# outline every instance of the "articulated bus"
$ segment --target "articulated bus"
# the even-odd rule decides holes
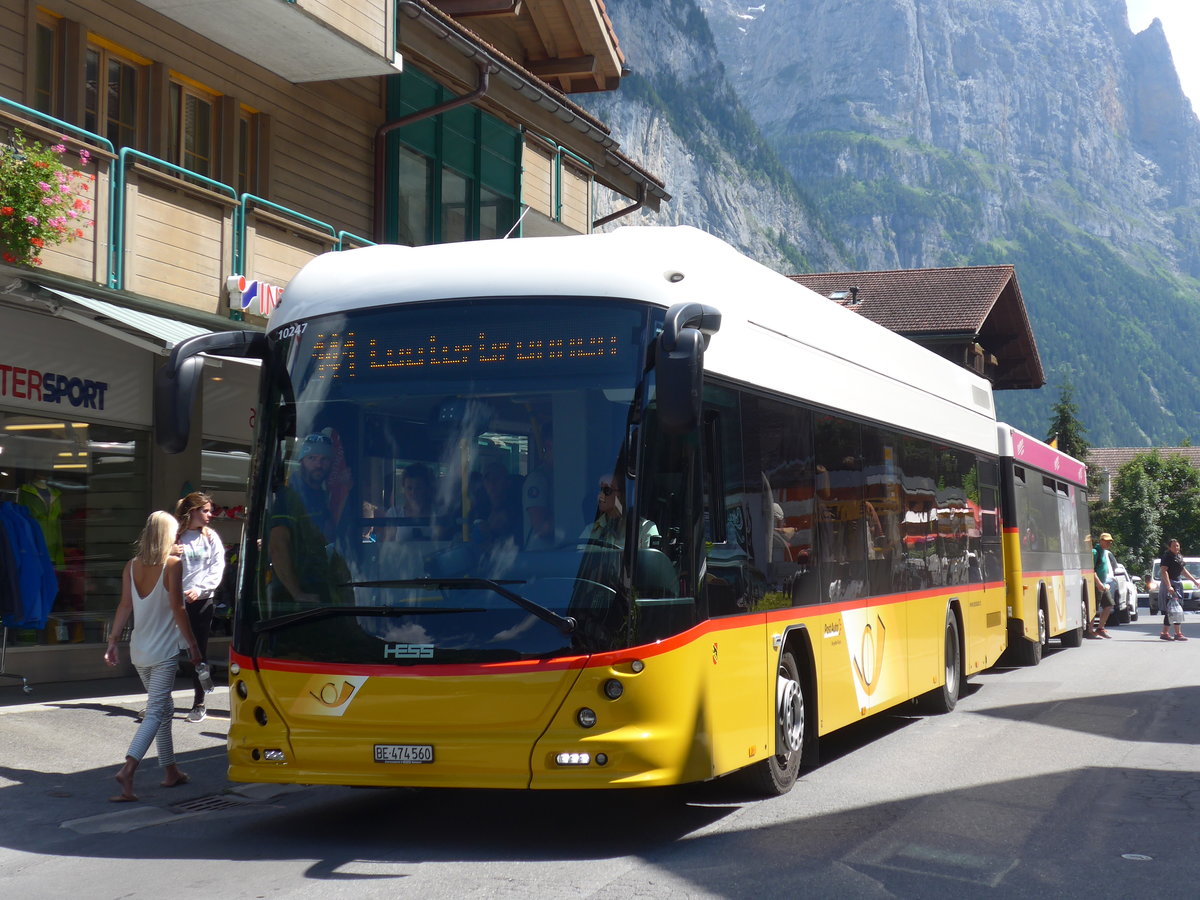
[[[379,246],[320,256],[294,277],[264,334],[203,335],[180,344],[157,377],[157,439],[168,451],[184,448],[203,354],[262,358],[262,390],[231,648],[229,774],[236,781],[535,789],[625,788],[698,782],[735,772],[766,794],[787,792],[822,735],[914,699],[931,711],[951,711],[967,676],[995,664],[1007,646],[996,422],[987,381],[748,259],[723,242],[692,228],[626,228],[605,234],[409,247]]]
[[[1004,519],[1004,555],[1008,596],[1009,654],[1019,665],[1038,665],[1049,638],[1057,637],[1064,648],[1081,645],[1085,626],[1094,612],[1095,599],[1087,498],[1086,464],[1002,422],[998,427]]]

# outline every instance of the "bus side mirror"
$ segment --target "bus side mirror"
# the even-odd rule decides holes
[[[154,375],[154,411],[156,443],[164,452],[174,454],[184,451],[190,439],[191,417],[204,364],[199,354],[204,353],[221,356],[264,359],[267,352],[266,336],[260,332],[237,331],[205,334],[186,339],[174,347],[166,363]]]
[[[718,310],[698,303],[685,302],[673,305],[665,315],[663,327],[655,346],[656,393],[660,426],[669,433],[680,433],[693,430],[699,426],[702,406],[703,356],[711,335],[720,329],[721,315]]]
[[[176,367],[166,363],[155,373],[154,386],[154,417],[156,442],[163,451],[170,454],[180,453],[186,448],[190,437],[191,414],[204,364],[202,358],[192,357],[182,360]]]
[[[703,336],[695,328],[685,328],[678,335],[674,349],[666,350],[661,337],[656,346],[656,392],[659,424],[667,433],[683,433],[697,428],[700,421],[703,378]]]

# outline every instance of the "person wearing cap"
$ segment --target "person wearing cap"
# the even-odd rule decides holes
[[[1113,608],[1113,598],[1116,592],[1116,581],[1112,563],[1112,555],[1108,548],[1112,545],[1112,535],[1106,532],[1100,535],[1099,541],[1093,548],[1094,577],[1097,590],[1097,596],[1100,607],[1098,622],[1094,630],[1085,626],[1085,637],[1111,638],[1105,627]]]
[[[334,448],[329,434],[311,433],[300,442],[298,455],[299,465],[273,503],[268,546],[275,579],[293,600],[302,603],[316,603],[328,582],[327,574],[329,551],[334,539],[334,520],[331,512],[326,484],[333,465]]]

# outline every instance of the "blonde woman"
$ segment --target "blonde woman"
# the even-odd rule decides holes
[[[214,594],[221,582],[225,566],[224,547],[219,537],[209,525],[213,512],[213,504],[210,496],[201,492],[192,492],[179,501],[176,508],[179,532],[174,553],[182,559],[182,592],[187,614],[202,660],[207,660],[207,647],[214,611]],[[194,703],[185,720],[191,723],[199,723],[206,718],[205,696],[206,692],[193,665],[191,675],[194,692]]]
[[[175,763],[171,728],[174,712],[172,695],[180,649],[186,648],[193,664],[199,663],[200,655],[184,607],[182,592],[182,561],[172,554],[178,529],[177,520],[167,512],[157,511],[150,514],[138,540],[136,556],[125,567],[122,579],[121,599],[116,611],[104,659],[107,665],[116,666],[119,661],[117,641],[132,613],[135,620],[130,645],[130,658],[146,688],[148,696],[146,713],[128,749],[124,764],[114,777],[122,789],[120,794],[109,799],[113,802],[131,802],[139,799],[133,792],[134,775],[152,740],[156,742],[159,766],[164,769],[163,787],[172,787],[187,783],[188,777]]]

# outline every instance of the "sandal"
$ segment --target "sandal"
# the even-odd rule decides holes
[[[1160,633],[1159,637],[1161,640],[1170,641],[1174,639],[1168,634],[1164,632],[1165,633]]]
[[[1173,640],[1178,641],[1186,641],[1189,639],[1182,634],[1178,634],[1174,636]]]

